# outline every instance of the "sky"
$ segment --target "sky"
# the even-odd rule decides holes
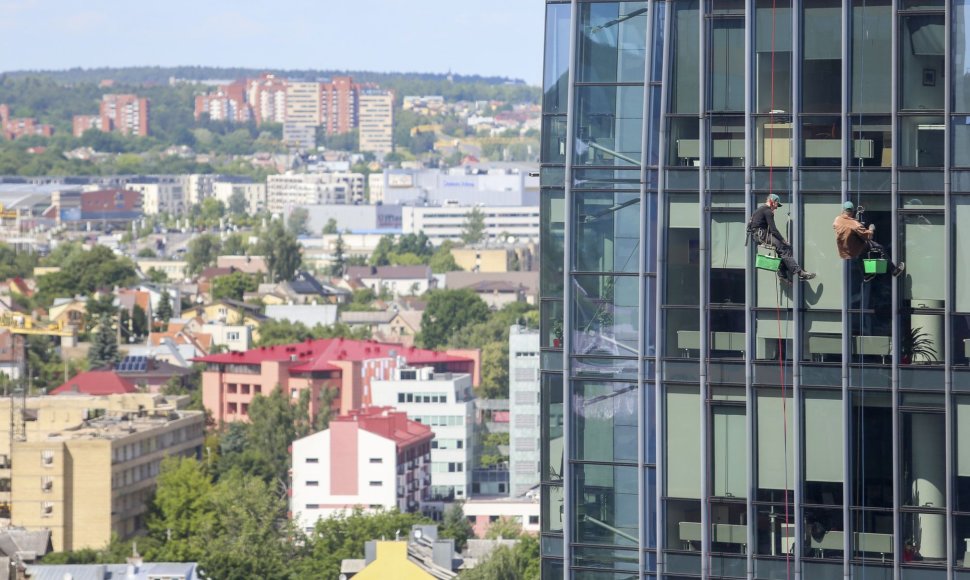
[[[82,0],[0,0],[0,71],[157,65],[162,66],[194,65],[272,68],[475,74],[522,79],[535,86],[541,83],[544,0]]]

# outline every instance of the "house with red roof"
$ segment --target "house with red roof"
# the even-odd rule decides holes
[[[50,395],[60,395],[75,394],[96,396],[131,393],[138,392],[134,384],[113,371],[107,370],[93,370],[80,373],[48,393]]]
[[[275,388],[283,388],[291,398],[298,399],[302,390],[310,390],[310,414],[315,417],[320,411],[325,388],[333,390],[332,411],[342,415],[372,404],[371,383],[376,380],[387,380],[393,377],[395,369],[406,367],[430,367],[436,372],[466,373],[472,376],[473,384],[477,385],[480,377],[480,352],[466,350],[436,351],[374,341],[336,338],[313,340],[297,343],[256,348],[243,352],[220,353],[193,359],[206,365],[202,377],[203,403],[216,423],[248,420],[248,407],[256,395],[269,395]]]
[[[409,419],[406,414],[389,407],[369,407],[331,419],[328,429],[294,441],[291,454],[292,477],[290,514],[303,530],[312,530],[317,520],[360,506],[366,510],[380,508],[386,510],[397,509],[403,512],[417,512],[429,497],[431,481],[431,442],[434,436],[431,427]]]

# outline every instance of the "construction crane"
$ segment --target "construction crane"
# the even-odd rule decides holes
[[[0,204],[0,219],[17,219],[19,213],[15,210],[9,210],[4,207],[3,204]]]
[[[76,329],[70,325],[66,325],[61,322],[41,324],[36,323],[30,315],[14,312],[9,312],[0,315],[0,330],[7,330],[13,334],[22,335],[44,335],[49,336],[72,337],[76,336]]]

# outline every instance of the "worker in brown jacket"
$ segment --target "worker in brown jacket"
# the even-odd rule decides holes
[[[833,223],[839,255],[843,259],[855,259],[865,252],[875,254],[878,258],[887,260],[887,271],[896,277],[902,274],[906,263],[901,263],[897,266],[890,259],[884,247],[873,239],[875,229],[875,225],[871,224],[867,227],[856,218],[856,209],[852,201],[846,201],[843,205],[843,210]],[[866,274],[863,281],[869,282],[876,274]]]

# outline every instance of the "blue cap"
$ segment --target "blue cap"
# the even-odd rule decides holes
[[[782,206],[781,200],[779,196],[776,194],[771,194],[768,196],[768,200],[774,202],[777,206]]]
[[[853,211],[854,211],[855,207],[854,204],[850,201],[845,201],[842,206],[844,210]]]

